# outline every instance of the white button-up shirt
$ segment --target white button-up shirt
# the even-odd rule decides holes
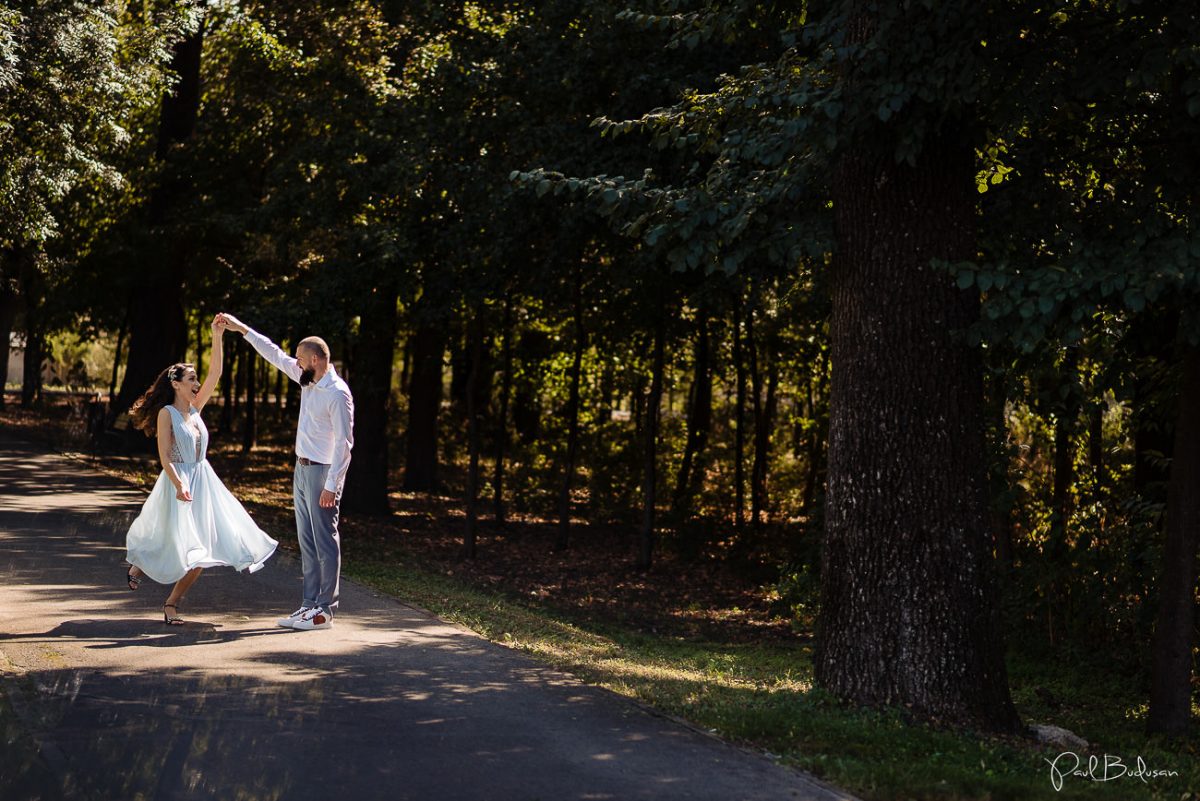
[[[353,399],[349,386],[337,374],[331,362],[321,380],[301,389],[301,399],[295,449],[296,454],[317,463],[331,465],[323,489],[337,494],[341,493],[351,458],[353,443]],[[244,335],[245,339],[268,361],[298,383],[302,372],[295,358],[290,356],[269,339],[250,328]]]

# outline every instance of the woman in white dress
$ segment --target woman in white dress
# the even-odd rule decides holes
[[[278,543],[261,530],[219,479],[206,459],[209,435],[200,413],[215,390],[222,371],[224,322],[213,319],[210,370],[202,386],[192,365],[180,362],[164,370],[131,409],[132,422],[148,436],[157,436],[158,453],[163,469],[151,493],[127,534],[128,584],[136,590],[144,575],[159,583],[175,583],[164,605],[164,622],[168,625],[182,625],[177,606],[205,567],[226,566],[254,573],[273,553]]]

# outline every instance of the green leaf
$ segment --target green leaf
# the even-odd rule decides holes
[[[970,270],[964,270],[959,272],[957,278],[957,286],[961,289],[966,289],[972,286],[975,280],[974,272]]]

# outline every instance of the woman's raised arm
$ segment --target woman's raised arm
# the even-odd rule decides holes
[[[202,410],[212,395],[223,372],[223,336],[227,326],[218,314],[212,322],[212,343],[209,370],[193,404],[198,411]]]

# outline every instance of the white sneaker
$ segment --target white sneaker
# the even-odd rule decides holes
[[[304,630],[327,629],[332,627],[332,618],[330,614],[321,608],[317,607],[307,611],[304,615],[292,624],[292,628],[298,630]]]
[[[286,628],[293,628],[295,623],[312,609],[306,606],[302,606],[286,617],[277,620],[277,625]]]

